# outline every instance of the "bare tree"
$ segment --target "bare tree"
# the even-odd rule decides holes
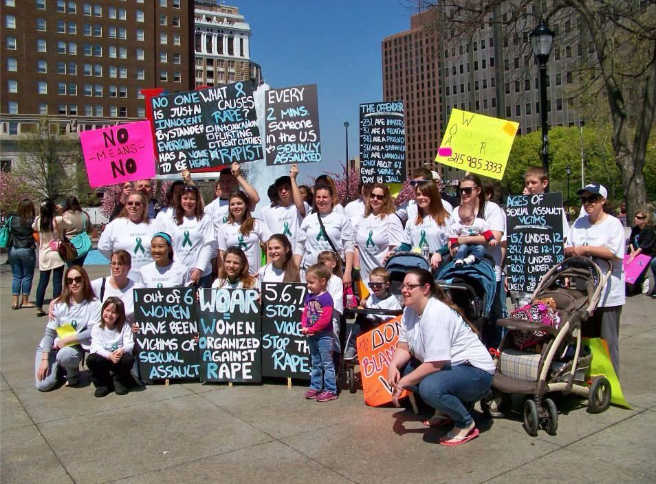
[[[22,135],[18,143],[20,153],[20,162],[16,170],[17,175],[27,181],[40,196],[56,200],[69,193],[76,193],[78,188],[77,175],[81,160],[81,151],[79,142],[68,138],[59,133],[59,124],[50,122],[47,118],[43,118],[32,133]]]
[[[406,0],[418,11],[431,10],[435,12],[435,30],[445,44],[467,40],[485,23],[501,30],[503,36],[516,36],[525,40],[528,35],[527,25],[537,25],[539,18],[544,18],[551,25],[561,25],[555,43],[584,46],[578,73],[578,90],[572,94],[581,100],[594,98],[597,110],[603,103],[607,106],[612,128],[611,139],[615,161],[622,175],[624,192],[629,213],[646,202],[646,191],[643,170],[650,135],[653,129],[656,110],[656,0]],[[529,43],[525,42],[520,47],[527,51]],[[562,28],[566,24],[571,25],[570,29]]]

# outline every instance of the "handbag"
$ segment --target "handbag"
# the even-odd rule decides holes
[[[341,254],[337,250],[333,242],[327,233],[321,217],[317,211],[317,215],[322,232],[332,249],[335,255],[337,260],[341,263],[340,273],[344,272],[346,266],[345,261],[341,258]]]
[[[64,262],[71,262],[77,258],[77,251],[76,249],[66,235],[63,232],[60,236],[57,247],[57,251]],[[56,222],[55,224],[55,230],[59,231]],[[52,242],[51,247],[52,249]]]
[[[11,235],[11,223],[14,216],[10,216],[0,230],[0,248],[8,248],[10,243]]]
[[[86,231],[86,220],[84,220],[85,215],[83,215],[83,232],[70,239],[70,241],[75,248],[77,253],[77,258],[85,256],[89,251],[91,249],[92,245],[91,239]]]

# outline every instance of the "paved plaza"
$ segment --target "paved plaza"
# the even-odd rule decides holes
[[[518,412],[511,419],[493,420],[474,414],[482,435],[468,444],[451,448],[436,444],[443,431],[424,430],[419,418],[406,409],[365,407],[361,391],[355,394],[343,393],[337,401],[324,403],[303,400],[304,386],[287,387],[285,383],[257,385],[204,385],[193,383],[151,386],[125,396],[94,397],[88,375],[81,388],[60,388],[48,393],[39,393],[34,386],[34,351],[44,332],[46,318],[36,318],[34,309],[10,310],[11,271],[8,265],[0,265],[0,397],[1,401],[0,480],[4,484],[195,483],[457,483],[656,483],[656,302],[643,295],[629,298],[622,315],[621,344],[624,392],[633,409],[612,408],[599,415],[588,414],[585,401],[572,397],[557,398],[560,421],[557,437],[541,431],[535,439],[525,434]],[[88,266],[92,279],[106,274],[108,266]]]

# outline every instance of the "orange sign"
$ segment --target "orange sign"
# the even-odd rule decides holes
[[[357,337],[357,347],[360,370],[364,393],[365,403],[371,406],[381,406],[392,402],[392,389],[387,382],[387,371],[395,351],[401,327],[401,315]],[[409,396],[409,391],[403,390],[401,397]]]

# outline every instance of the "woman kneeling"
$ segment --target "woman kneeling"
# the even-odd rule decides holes
[[[394,389],[394,404],[398,406],[398,399],[402,390],[407,389],[419,394],[425,402],[443,414],[441,425],[454,421],[455,427],[439,442],[444,445],[459,445],[475,438],[479,434],[469,410],[475,402],[481,399],[490,389],[495,368],[492,358],[480,341],[476,333],[457,307],[451,303],[442,289],[436,285],[430,273],[421,269],[410,269],[406,275],[402,289],[405,307],[402,319],[402,328],[394,356],[388,371],[388,382]]]

